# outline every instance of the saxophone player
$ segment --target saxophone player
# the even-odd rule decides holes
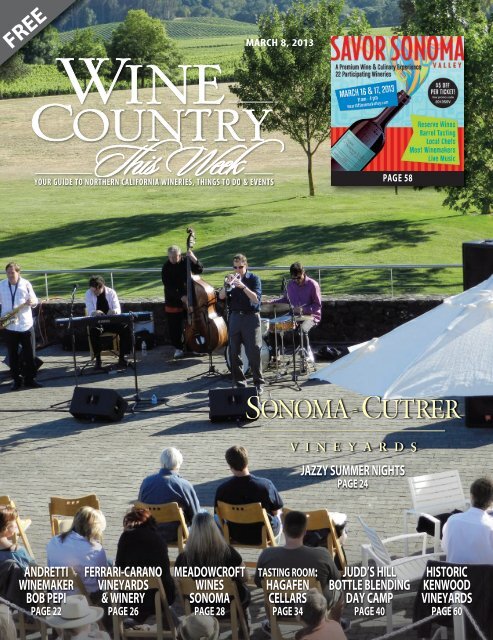
[[[4,325],[10,368],[14,382],[10,389],[15,391],[21,388],[23,380],[21,373],[21,363],[19,355],[19,346],[22,346],[22,372],[24,379],[24,386],[30,388],[37,388],[43,386],[35,380],[36,372],[34,347],[35,343],[32,310],[37,304],[38,300],[30,282],[20,276],[20,266],[15,262],[9,262],[6,266],[6,279],[0,282],[0,302],[2,310],[2,316],[10,315],[6,325]]]

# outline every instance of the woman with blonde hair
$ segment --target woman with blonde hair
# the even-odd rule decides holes
[[[83,583],[93,602],[97,602],[99,594],[98,581],[97,577],[85,576],[85,569],[92,567],[108,567],[108,562],[106,553],[101,543],[103,533],[106,527],[106,519],[101,511],[87,506],[81,508],[74,517],[71,529],[52,538],[47,545],[47,564],[51,567],[72,567],[79,576]]]
[[[227,544],[212,515],[207,512],[198,512],[193,519],[189,536],[184,551],[177,556],[175,566],[202,567],[243,567],[238,573],[242,576],[235,580],[244,610],[250,602],[250,594],[246,586],[247,574],[241,555],[231,546]]]

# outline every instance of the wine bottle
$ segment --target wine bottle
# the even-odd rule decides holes
[[[385,143],[385,127],[412,98],[402,89],[398,94],[398,104],[384,109],[376,117],[359,120],[353,123],[337,141],[331,151],[331,171],[362,171],[382,149]]]

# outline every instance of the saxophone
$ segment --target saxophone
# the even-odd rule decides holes
[[[26,306],[29,306],[29,303],[25,302],[15,307],[10,311],[0,317],[0,329],[3,329],[15,321],[16,316],[21,309]]]

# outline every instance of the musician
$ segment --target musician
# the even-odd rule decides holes
[[[295,315],[304,317],[301,325],[301,329],[303,333],[303,341],[306,346],[307,358],[310,362],[314,362],[314,357],[310,344],[308,335],[311,329],[319,323],[321,319],[321,310],[322,308],[320,287],[317,281],[307,276],[301,262],[294,262],[290,267],[290,280],[285,288],[283,295],[279,298],[269,301],[272,302],[281,302],[288,303],[293,307]]]
[[[184,357],[184,328],[187,312],[187,265],[179,246],[173,245],[168,248],[168,258],[162,268],[162,280],[164,287],[165,311],[171,343],[175,349],[174,358]],[[186,255],[190,260],[192,274],[199,274],[203,272],[203,266],[190,248]]]
[[[10,261],[5,267],[7,279],[0,283],[0,302],[3,316],[22,305],[5,329],[5,333],[8,352],[9,364],[14,381],[10,390],[19,390],[22,385],[22,373],[24,377],[24,386],[30,388],[38,388],[43,386],[36,381],[35,350],[35,342],[32,309],[38,305],[38,300],[29,281],[21,277],[19,264]],[[19,346],[22,346],[22,372],[21,369],[21,360],[19,356]]]
[[[219,298],[223,300],[227,298],[230,313],[229,318],[229,340],[232,376],[234,384],[239,387],[246,386],[246,379],[242,368],[241,347],[243,343],[250,366],[254,385],[256,386],[258,395],[262,395],[264,383],[261,360],[262,335],[259,311],[260,307],[262,286],[260,278],[249,270],[246,255],[238,254],[233,257],[233,267],[236,273],[226,276],[225,285],[219,290]]]
[[[104,278],[99,275],[91,277],[89,281],[89,288],[85,295],[86,312],[88,316],[108,316],[121,314],[121,306],[116,291],[106,286]],[[119,366],[126,367],[128,363],[125,358],[125,354],[131,350],[131,337],[130,330],[128,325],[115,322],[89,328],[89,333],[95,358],[95,369],[102,369],[101,356],[101,335],[103,331],[113,332],[119,335]]]

